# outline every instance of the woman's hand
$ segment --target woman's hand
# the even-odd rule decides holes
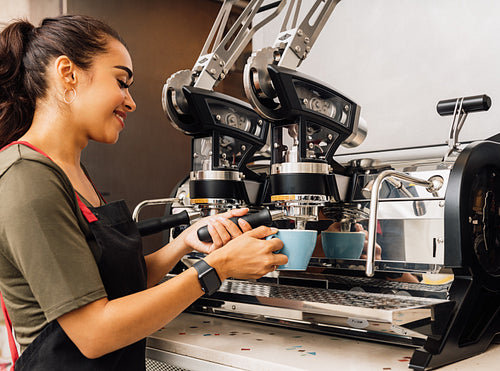
[[[245,216],[248,212],[248,208],[242,208],[240,209],[236,209],[212,216],[206,217],[193,224],[178,236],[177,239],[181,239],[190,248],[203,253],[210,253],[216,250],[226,244],[232,239],[241,235],[245,232],[251,230],[252,228],[249,223],[242,219],[238,219],[238,226],[228,218]],[[213,242],[203,242],[199,240],[197,233],[199,229],[206,225]]]
[[[278,266],[288,263],[288,257],[283,254],[274,253],[274,251],[280,250],[283,246],[283,242],[277,238],[265,240],[265,237],[276,233],[277,229],[264,226],[260,226],[245,233],[231,241],[221,248],[213,252],[205,258],[208,264],[214,267],[222,281],[229,277],[241,279],[257,279],[270,272],[275,270]]]

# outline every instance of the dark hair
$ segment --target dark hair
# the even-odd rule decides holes
[[[92,66],[93,59],[96,55],[107,52],[106,47],[109,37],[114,38],[125,44],[116,31],[101,21],[88,16],[65,15],[56,17],[44,19],[38,28],[27,21],[21,20],[15,22],[6,27],[0,34],[0,148],[22,136],[31,126],[37,99],[44,97],[47,89],[46,70],[50,61],[62,55],[66,55],[80,68],[87,70]]]

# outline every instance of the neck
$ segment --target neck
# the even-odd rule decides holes
[[[88,143],[88,138],[82,138],[82,134],[77,132],[71,124],[70,118],[63,114],[58,110],[43,109],[43,107],[37,107],[31,127],[19,140],[23,140],[28,142],[45,152],[50,158],[60,166],[64,168],[72,167],[73,168],[80,168],[81,152]]]

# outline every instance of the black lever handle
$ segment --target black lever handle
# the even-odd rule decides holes
[[[179,213],[166,216],[148,219],[143,220],[136,223],[139,230],[140,235],[143,236],[151,235],[176,226],[190,223],[190,218],[188,213],[185,210]]]
[[[273,220],[272,216],[270,212],[266,207],[258,212],[245,215],[241,217],[234,217],[229,219],[237,225],[238,225],[238,219],[243,219],[247,221],[253,228],[263,225],[270,226]],[[212,239],[208,231],[207,225],[197,230],[198,237],[200,241],[207,242],[212,242]]]
[[[479,95],[475,96],[464,97],[462,104],[462,109],[465,113],[481,111],[487,111],[491,106],[491,98],[487,95]],[[439,101],[436,108],[438,113],[442,116],[451,115],[455,112],[456,102],[463,98],[454,98],[455,99],[451,99]]]

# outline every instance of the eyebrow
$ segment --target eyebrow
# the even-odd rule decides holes
[[[126,71],[124,72],[127,72],[129,79],[132,78],[133,74],[133,73],[129,68],[125,66],[118,65],[113,67],[116,68]]]

